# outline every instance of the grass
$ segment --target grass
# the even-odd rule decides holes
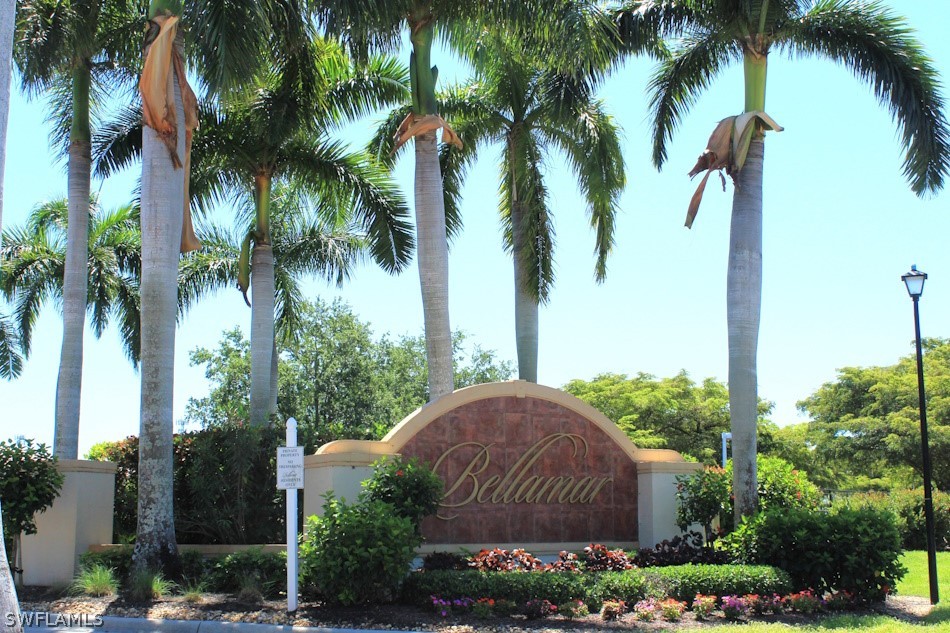
[[[901,561],[909,571],[896,587],[898,595],[917,596],[929,597],[929,578],[926,551],[907,551],[903,556]],[[950,552],[937,552],[938,587],[942,604],[950,600]]]
[[[147,570],[134,572],[130,580],[130,597],[134,600],[140,602],[147,602],[153,600],[158,600],[171,593],[175,586],[171,581],[167,580],[159,573],[152,572]]]
[[[98,564],[81,570],[69,588],[68,593],[75,595],[84,595],[98,597],[113,595],[117,592],[118,584],[113,569]]]
[[[882,615],[842,615],[826,617],[812,624],[795,626],[800,630],[821,633],[825,631],[851,631],[857,633],[924,633],[950,633],[950,608],[940,607],[922,624],[912,624]],[[789,627],[784,624],[756,624],[747,624],[729,625],[716,629],[723,633],[728,629],[735,629],[735,633],[788,633]]]

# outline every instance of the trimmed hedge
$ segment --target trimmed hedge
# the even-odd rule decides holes
[[[724,546],[741,562],[774,565],[787,571],[792,578],[796,589],[812,589],[820,594],[829,591],[848,591],[861,600],[881,601],[907,571],[898,561],[901,554],[900,537],[894,515],[889,512],[866,508],[855,510],[844,508],[828,513],[781,508],[762,512],[743,522],[737,530],[724,539]]]
[[[521,604],[533,599],[545,599],[556,604],[581,599],[593,609],[599,609],[603,601],[620,599],[631,605],[647,597],[669,596],[682,600],[691,600],[698,593],[719,595],[756,593],[761,594],[788,593],[792,586],[790,575],[773,567],[757,565],[683,565],[647,569],[633,569],[621,572],[576,573],[570,572],[481,572],[472,570],[462,571],[426,571],[412,573],[403,586],[403,600],[422,606],[430,606],[432,594],[450,600],[461,598],[505,598]]]
[[[661,589],[663,594],[681,601],[692,601],[696,594],[727,595],[744,595],[749,594],[770,595],[774,593],[782,595],[790,592],[793,587],[792,579],[788,573],[778,568],[766,565],[688,565],[652,568],[645,572],[652,584]]]

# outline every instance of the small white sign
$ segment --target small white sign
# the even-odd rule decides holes
[[[304,486],[304,447],[301,446],[297,447],[277,447],[277,488],[283,490],[302,489]]]

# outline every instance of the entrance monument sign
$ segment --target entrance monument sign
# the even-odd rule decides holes
[[[305,515],[319,514],[322,493],[332,488],[337,496],[354,500],[361,481],[369,476],[372,462],[385,455],[396,453],[428,463],[445,483],[445,496],[437,515],[424,519],[422,528],[427,550],[491,547],[526,547],[537,552],[580,548],[592,542],[628,547],[652,545],[675,534],[675,476],[698,469],[673,451],[638,449],[612,421],[585,403],[565,392],[522,381],[477,385],[454,392],[412,413],[379,442],[345,440],[329,443],[305,459]]]

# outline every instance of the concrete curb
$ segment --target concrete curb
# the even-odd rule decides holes
[[[104,616],[100,627],[78,626],[74,627],[64,626],[38,626],[24,627],[24,633],[50,633],[54,631],[76,633],[424,633],[419,631],[333,628],[325,627],[306,627],[286,625],[275,625],[207,620],[171,620]]]

